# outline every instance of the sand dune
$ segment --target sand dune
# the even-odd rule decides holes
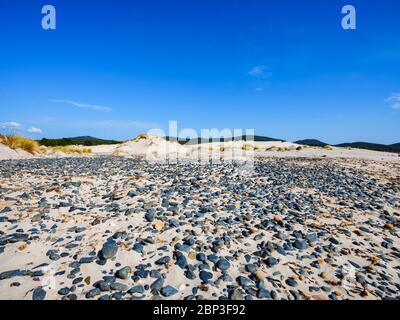
[[[327,148],[302,146],[295,143],[275,141],[267,142],[241,141],[215,142],[192,145],[182,145],[176,142],[170,141],[166,141],[163,137],[157,136],[146,136],[144,135],[120,144],[112,145],[102,145],[90,147],[91,153],[83,156],[112,155],[119,156],[134,156],[146,157],[150,159],[164,159],[170,157],[185,159],[210,158],[240,159],[252,157],[276,157],[341,158],[359,159],[381,161],[400,161],[400,157],[394,153],[382,152],[360,149],[332,147]],[[0,160],[44,157],[57,158],[61,157],[82,156],[78,154],[68,154],[61,151],[52,151],[50,148],[45,154],[31,154],[23,150],[14,150],[4,145],[0,144]],[[81,146],[72,146],[75,148],[88,148]]]

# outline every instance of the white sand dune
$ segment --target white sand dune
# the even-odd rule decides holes
[[[114,149],[114,154],[121,155],[128,155],[155,156],[169,154],[177,154],[184,155],[188,153],[190,150],[176,142],[167,141],[163,138],[159,136],[148,136],[144,138],[139,137],[128,141],[123,143]]]
[[[31,158],[34,156],[29,153],[23,150],[17,149],[18,150],[14,150],[0,143],[0,160],[19,159]]]
[[[49,149],[47,153],[34,155],[22,150],[14,150],[4,145],[0,144],[0,160],[13,159],[22,159],[36,157],[57,157],[109,155],[130,156],[137,156],[144,157],[155,160],[162,160],[166,158],[187,159],[219,158],[241,160],[254,156],[263,157],[274,157],[339,158],[361,159],[379,161],[389,161],[400,162],[399,154],[359,149],[332,147],[327,148],[311,147],[306,147],[290,142],[273,141],[269,142],[239,141],[219,142],[215,142],[192,145],[182,145],[174,141],[168,141],[159,136],[150,136],[144,135],[117,145],[102,145],[89,147],[93,153],[84,155],[74,154],[67,154],[60,151],[52,151]],[[77,148],[89,148],[81,146],[73,146]]]

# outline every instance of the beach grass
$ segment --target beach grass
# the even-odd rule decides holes
[[[82,148],[71,146],[59,146],[55,147],[50,147],[50,149],[56,152],[62,152],[68,154],[90,154],[92,153],[92,149],[88,148]]]
[[[14,134],[10,134],[12,135],[0,135],[0,143],[1,143],[5,145],[14,150],[19,149],[21,149],[33,154],[36,152],[39,152],[39,146],[38,142],[35,141],[29,138],[28,138]]]

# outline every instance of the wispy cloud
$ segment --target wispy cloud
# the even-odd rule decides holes
[[[42,133],[42,130],[40,128],[34,127],[29,127],[27,130],[28,132],[33,133]]]
[[[384,101],[391,106],[391,107],[395,109],[400,110],[400,93],[393,93],[389,98]]]
[[[53,99],[55,100],[51,100],[51,102],[68,104],[74,106],[78,108],[86,109],[90,109],[94,111],[101,112],[111,112],[112,110],[112,108],[105,106],[98,105],[92,104],[83,103],[71,100],[67,100]]]
[[[259,65],[254,67],[247,73],[250,75],[250,76],[258,78],[266,78],[271,76],[272,74],[265,65]]]
[[[4,122],[0,123],[0,127],[1,129],[12,130],[19,130],[23,129],[23,126],[19,123],[12,121],[8,122]]]

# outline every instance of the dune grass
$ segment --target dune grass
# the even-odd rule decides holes
[[[52,150],[56,152],[62,152],[68,154],[90,154],[92,153],[92,149],[88,148],[82,148],[71,146],[58,146],[56,147],[50,147],[50,150]]]
[[[4,144],[5,145],[14,150],[19,149],[21,149],[30,153],[33,154],[40,151],[39,148],[40,150],[39,144],[35,141],[29,138],[24,137],[13,134],[9,135],[0,135],[0,143]]]
[[[242,146],[242,150],[247,151],[252,150],[250,149],[254,149],[254,147],[247,144]]]
[[[140,140],[144,139],[148,139],[149,136],[148,135],[144,133],[140,133],[137,137],[133,139],[133,141],[138,142]]]

